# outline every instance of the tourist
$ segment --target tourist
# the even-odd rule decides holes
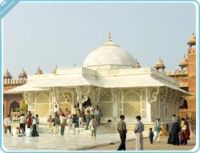
[[[190,133],[190,137],[194,136],[193,135],[191,125],[192,121],[190,117],[186,114],[186,115],[185,119],[188,124]]]
[[[155,134],[153,142],[154,141],[155,142],[156,141],[160,142],[160,132],[161,128],[160,123],[160,118],[157,118],[155,122],[154,131]]]
[[[126,150],[126,135],[127,131],[126,126],[125,120],[124,122],[125,116],[124,115],[120,115],[120,120],[117,125],[117,131],[118,131],[120,136],[121,142],[117,150]]]
[[[178,119],[177,119],[175,114],[172,115],[172,120],[169,126],[169,133],[168,144],[179,145],[180,141],[179,143],[179,136],[180,128],[179,124]]]
[[[96,119],[98,120],[98,116],[99,112],[97,109],[95,109],[93,114]]]
[[[36,119],[35,117],[36,121],[36,127],[38,133],[39,131],[39,116],[40,115],[36,114]]]
[[[59,112],[59,108],[58,108],[57,104],[55,104],[54,109],[54,113],[58,113]]]
[[[151,144],[153,144],[153,140],[154,134],[151,127],[150,129],[149,127],[149,139]]]
[[[84,129],[88,130],[88,128],[91,118],[90,110],[87,110],[87,112],[85,116],[86,124],[86,128]]]
[[[70,109],[66,108],[64,114],[67,118],[69,111],[69,110]]]
[[[79,122],[79,119],[77,115],[75,114],[73,114],[72,117],[72,124],[73,134],[75,134],[75,127],[76,129],[79,125],[78,126]]]
[[[136,150],[143,150],[143,136],[142,132],[144,131],[144,125],[141,121],[141,116],[136,116],[136,118],[137,122],[135,126],[134,131],[136,135]]]
[[[89,129],[91,130],[91,134],[92,138],[96,140],[96,135],[98,124],[96,118],[95,119],[94,115],[92,115],[91,118],[89,125]]]
[[[72,127],[72,116],[71,111],[68,111],[68,115],[66,116],[67,118],[67,124],[70,130]]]
[[[23,129],[19,129],[19,135],[17,136],[21,137],[25,136],[25,131],[24,133]]]
[[[25,129],[26,119],[24,114],[21,114],[20,119],[20,126],[19,126],[21,130],[22,128],[25,133]]]
[[[51,133],[52,135],[53,131],[53,119],[51,115],[50,115],[47,120],[48,124],[49,133]]]
[[[39,136],[37,129],[37,120],[35,116],[33,116],[32,119],[33,123],[32,124],[32,137],[36,137]]]
[[[94,112],[95,118],[97,119],[98,123],[99,126],[101,123],[101,116],[102,118],[101,114],[102,115],[99,109],[97,107]]]
[[[28,115],[27,122],[26,120],[27,127],[25,131],[26,132],[26,136],[31,136],[32,130],[32,114],[29,113]]]
[[[66,122],[66,118],[63,112],[61,115],[61,120],[60,118],[61,122],[61,134],[63,137],[65,130]]]
[[[10,115],[7,115],[7,116],[4,121],[5,129],[5,134],[7,134],[7,130],[9,130],[10,135],[12,135],[11,126],[11,121],[12,123]]]
[[[56,111],[53,125],[54,127],[54,134],[58,134],[59,133],[60,119],[58,113]]]
[[[187,122],[183,117],[181,120],[181,130],[180,137],[182,146],[183,145],[187,145],[187,142],[190,138],[190,133],[189,126]]]
[[[26,115],[26,119],[27,119],[32,116],[32,115],[31,111],[28,111]]]
[[[82,128],[83,126],[83,116],[84,116],[80,109],[78,109],[77,114],[79,121],[78,122],[79,128]]]
[[[15,112],[12,117],[12,121],[18,121],[19,119],[17,114]]]
[[[13,137],[18,137],[20,133],[20,128],[19,127],[15,127],[17,128],[13,129]]]

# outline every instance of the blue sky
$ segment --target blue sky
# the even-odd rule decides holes
[[[170,70],[177,69],[180,61],[187,52],[188,47],[187,42],[189,37],[193,32],[196,33],[196,6],[192,3],[115,3],[40,3],[24,3],[20,2],[4,17],[3,24],[3,59],[4,69],[9,69],[12,75],[16,78],[23,67],[28,74],[33,74],[39,66],[46,73],[50,73],[54,68],[56,64],[59,67],[71,67],[75,64],[81,66],[85,58],[92,50],[102,45],[105,41],[109,30],[112,34],[113,42],[117,43],[122,48],[132,54],[140,63],[142,67],[152,67],[160,56],[166,65],[166,69]]]

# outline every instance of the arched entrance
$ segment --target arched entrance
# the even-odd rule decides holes
[[[17,112],[20,107],[19,103],[17,101],[13,101],[10,105],[9,115],[10,114],[13,112]]]
[[[38,95],[36,99],[35,108],[35,114],[39,114],[39,117],[42,117],[47,118],[49,114],[49,99],[48,95],[41,93],[43,94]]]
[[[99,101],[99,105],[100,109],[103,114],[104,117],[108,118],[112,117],[112,111],[113,113],[112,104],[112,100],[111,91],[107,90],[109,91],[102,91],[100,95]]]
[[[124,107],[123,105],[124,111],[123,109],[124,115],[126,115],[128,117],[134,117],[138,115],[141,115],[141,104],[139,95],[135,92],[133,91],[135,90],[131,90],[129,91],[124,94]]]
[[[182,97],[181,97],[179,101],[180,104],[179,109],[188,109],[188,103],[186,99]]]

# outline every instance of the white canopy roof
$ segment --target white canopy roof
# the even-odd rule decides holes
[[[106,88],[123,88],[146,87],[156,87],[165,86],[184,93],[188,93],[183,90],[179,88],[177,81],[165,75],[150,68],[138,68],[110,70],[106,71],[105,70],[101,71],[97,71],[83,68],[75,68],[71,69],[63,69],[58,70],[56,74],[48,74],[34,75],[29,78],[26,84],[10,90],[5,93],[15,93],[32,91],[36,91],[47,90],[52,87],[66,87],[89,86],[94,86]]]

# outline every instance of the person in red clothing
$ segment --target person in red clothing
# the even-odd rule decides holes
[[[187,145],[187,142],[190,138],[190,131],[188,122],[184,119],[186,118],[182,118],[181,121],[181,130],[180,137],[182,146],[183,145]]]

